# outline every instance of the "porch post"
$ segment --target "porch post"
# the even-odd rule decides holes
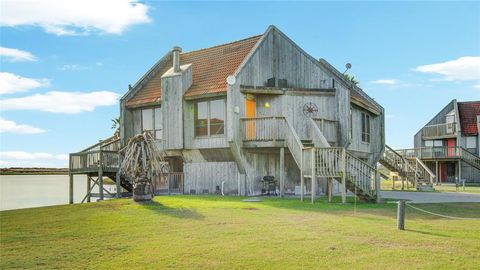
[[[118,171],[115,176],[116,178],[115,183],[116,181],[116,196],[117,198],[121,198],[121,179],[120,174]]]
[[[73,174],[70,173],[69,176],[69,204],[73,204],[73,183],[74,185],[73,178]]]
[[[342,167],[343,165],[342,182],[341,189],[342,203],[345,204],[346,202],[346,150],[344,147],[342,150]],[[356,197],[356,194],[355,195]]]
[[[87,202],[91,202],[91,179],[89,175],[87,175],[87,193],[86,197],[87,196],[86,200]]]
[[[302,153],[300,161],[300,170],[301,184],[300,189],[301,187],[300,195],[302,203],[304,199],[304,180],[303,163],[303,150]]]
[[[438,161],[435,161],[436,166],[436,170],[435,175],[436,173],[436,178],[435,180],[437,186],[438,184],[439,178],[438,171],[439,173]]]
[[[462,178],[462,171],[461,164],[461,160],[459,160],[458,164],[459,168],[458,172],[458,176],[459,182]]]
[[[103,187],[104,189],[103,182],[103,165],[102,154],[102,150],[100,149],[99,153],[99,157],[98,174],[99,192],[99,200],[104,200],[104,192]]]
[[[284,147],[281,147],[280,150],[280,197],[283,198],[284,196],[285,178],[285,169],[284,154],[285,150]]]
[[[315,166],[315,162],[314,158],[315,148],[312,148],[311,163],[311,198],[312,204],[314,203],[316,192],[316,183]]]

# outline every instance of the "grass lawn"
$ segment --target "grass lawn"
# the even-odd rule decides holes
[[[448,220],[427,215],[407,208],[406,231],[396,230],[396,204],[359,204],[355,214],[353,204],[326,203],[322,200],[313,205],[307,202],[303,203],[296,199],[268,199],[262,202],[252,203],[242,202],[240,197],[180,196],[156,197],[153,202],[145,204],[134,203],[129,199],[114,200],[80,205],[69,205],[0,212],[1,229],[0,268],[91,269],[161,269],[171,268],[192,269],[390,269],[478,269],[480,258],[480,221],[468,220]],[[467,217],[480,217],[480,203],[457,204],[424,204],[419,207],[445,214]]]

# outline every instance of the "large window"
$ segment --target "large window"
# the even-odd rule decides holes
[[[362,131],[362,141],[365,142],[370,143],[370,115],[366,114],[368,113],[361,113]]]
[[[221,135],[225,134],[225,98],[220,100],[216,100],[199,102],[195,104],[194,115],[195,136],[210,136]]]
[[[142,112],[142,131],[148,131],[152,132],[152,135],[154,135],[155,139],[162,139],[162,125],[161,110],[158,106],[158,108],[147,109],[143,109]]]

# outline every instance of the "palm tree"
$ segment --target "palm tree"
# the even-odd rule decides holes
[[[348,74],[344,74],[345,79],[347,80],[356,86],[360,83],[358,82],[360,81],[356,80],[357,79],[353,76]]]
[[[114,135],[114,136],[119,137],[120,133],[120,119],[118,116],[117,118],[111,119],[112,123],[111,129],[115,130]]]

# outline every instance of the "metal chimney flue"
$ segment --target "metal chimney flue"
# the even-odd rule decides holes
[[[176,46],[172,48],[173,56],[173,70],[175,73],[180,72],[180,54],[182,51],[181,47]]]

